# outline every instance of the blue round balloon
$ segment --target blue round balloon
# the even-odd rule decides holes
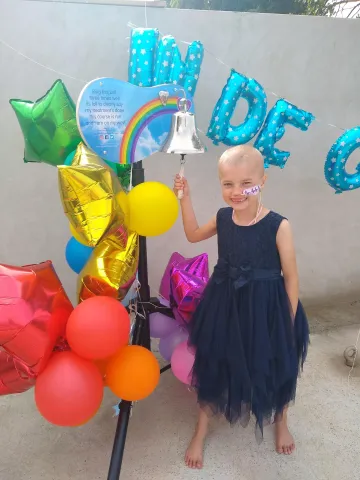
[[[71,237],[67,244],[65,254],[67,262],[69,266],[75,273],[79,274],[83,268],[86,264],[93,250],[93,248],[82,244],[73,237]]]

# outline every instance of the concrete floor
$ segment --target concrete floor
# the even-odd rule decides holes
[[[297,452],[291,457],[280,456],[274,453],[271,426],[265,432],[265,440],[259,447],[256,443],[252,426],[245,430],[240,427],[230,428],[222,420],[214,422],[207,444],[204,471],[190,471],[183,465],[183,456],[196,416],[195,397],[168,372],[162,376],[160,386],[150,398],[135,405],[130,424],[121,480],[157,479],[164,480],[190,479],[205,480],[353,480],[359,478],[360,466],[360,367],[356,368],[349,385],[347,377],[350,369],[344,365],[342,354],[345,348],[355,342],[358,327],[350,326],[312,335],[312,343],[304,374],[300,380],[297,401],[291,412],[291,426],[297,442]],[[56,428],[45,422],[36,411],[33,400],[32,391],[21,395],[0,398],[0,480],[87,480],[106,479],[116,421],[112,416],[112,407],[116,400],[107,391],[101,410],[93,421],[81,428],[71,429]]]

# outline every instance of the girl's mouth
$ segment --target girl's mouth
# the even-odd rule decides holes
[[[245,202],[247,199],[247,197],[243,197],[245,198],[239,198],[230,200],[232,201],[232,203],[239,204]]]

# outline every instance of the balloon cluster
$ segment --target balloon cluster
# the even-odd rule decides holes
[[[178,204],[175,194],[166,186],[157,182],[146,182],[127,192],[129,181],[129,166],[121,167],[102,159],[81,142],[75,115],[75,107],[63,83],[59,79],[46,95],[35,102],[11,100],[25,138],[25,162],[45,162],[58,167],[59,189],[64,212],[69,221],[72,236],[67,245],[65,254],[68,264],[78,275],[78,306],[73,309],[50,262],[26,267],[0,266],[0,274],[4,279],[0,285],[0,394],[23,392],[35,384],[35,400],[39,411],[49,422],[61,426],[76,426],[84,424],[95,415],[102,402],[104,383],[122,400],[135,401],[145,398],[155,389],[160,377],[159,365],[154,355],[143,347],[130,345],[130,317],[125,307],[137,294],[136,288],[139,253],[139,235],[150,236],[161,235],[171,228],[178,216]],[[126,180],[119,178],[121,172],[127,175]]]
[[[66,327],[66,337],[71,350],[53,354],[42,373],[38,376],[35,386],[35,399],[38,410],[49,422],[61,426],[79,426],[90,420],[97,413],[102,401],[104,384],[108,386],[117,396],[125,400],[134,401],[142,399],[151,394],[156,387],[160,377],[160,370],[155,356],[143,347],[128,345],[130,329],[130,320],[127,311],[123,305],[114,298],[98,296],[84,301],[73,310],[68,319]]]
[[[138,265],[139,249],[138,235],[149,236],[160,235],[172,227],[178,215],[178,203],[174,194],[167,186],[157,182],[145,182],[134,188],[127,194],[114,173],[101,159],[80,142],[70,164],[58,167],[61,200],[73,234],[66,248],[66,256],[69,266],[79,275],[78,288],[78,296],[79,302],[97,295],[102,295],[123,300],[134,281]]]
[[[159,312],[157,312],[150,315],[150,334],[152,338],[160,338],[159,351],[164,359],[171,362],[171,367],[174,374],[179,380],[186,384],[191,385],[191,372],[194,361],[194,352],[188,346],[188,342],[189,336],[185,325],[180,320],[169,317]]]
[[[174,318],[157,312],[150,315],[150,333],[151,337],[160,339],[159,344],[159,352],[165,360],[170,361],[174,373],[182,382],[190,384],[190,374],[194,359],[194,352],[187,346],[188,338],[187,325],[201,297],[203,291],[209,279],[208,256],[204,254],[188,259],[176,252],[171,257],[166,268],[161,282],[160,293],[165,300],[171,304]]]
[[[178,215],[178,203],[174,194],[167,186],[157,182],[146,182],[134,188],[127,194],[129,183],[129,170],[132,166],[116,164],[102,159],[81,142],[81,137],[77,126],[75,105],[62,81],[58,79],[47,93],[35,102],[15,99],[9,101],[16,114],[25,139],[25,148],[24,161],[29,162],[43,162],[58,167],[60,195],[65,213],[69,220],[72,236],[67,245],[65,255],[69,266],[79,275],[77,291],[79,302],[97,295],[102,295],[123,300],[135,279],[138,264],[139,248],[139,235],[148,236],[160,235],[172,227]]]
[[[18,267],[0,264],[0,289],[0,395],[21,393],[35,386],[35,402],[40,413],[51,423],[61,426],[81,426],[95,415],[101,404],[105,384],[119,397],[125,400],[136,401],[150,395],[157,385],[160,375],[159,365],[154,355],[143,347],[128,345],[130,330],[130,317],[124,306],[113,298],[101,296],[91,298],[83,302],[74,309],[65,293],[51,262],[47,261],[40,264]]]

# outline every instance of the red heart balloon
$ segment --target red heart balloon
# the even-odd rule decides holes
[[[31,375],[28,368],[23,364],[4,351],[0,351],[0,395],[4,395],[25,392],[35,384],[35,377]]]
[[[65,335],[66,322],[73,308],[50,261],[38,264],[19,267],[0,264],[0,346],[4,352],[0,358],[0,393],[19,393],[18,390],[23,388],[28,389],[33,385],[35,377],[42,371],[59,339]]]

